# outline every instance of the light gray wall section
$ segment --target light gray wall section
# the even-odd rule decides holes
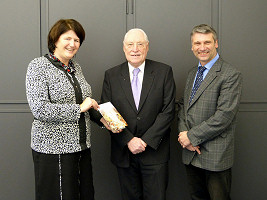
[[[34,200],[34,181],[33,166],[31,154],[30,141],[30,132],[32,120],[32,114],[28,112],[28,113],[19,112],[17,111],[13,113],[9,112],[5,113],[1,111],[0,114],[0,181],[0,200]]]
[[[0,200],[29,200],[34,199],[34,179],[30,145],[30,133],[32,117],[26,102],[25,91],[25,76],[28,63],[34,58],[47,53],[47,43],[46,39],[48,31],[54,22],[61,18],[75,18],[84,26],[86,33],[86,39],[75,58],[81,65],[87,80],[92,86],[95,99],[99,100],[105,70],[124,61],[124,55],[122,49],[122,41],[126,30],[135,27],[141,27],[147,32],[150,42],[150,49],[148,57],[168,64],[173,67],[177,88],[177,100],[182,94],[188,70],[197,63],[191,51],[189,34],[193,26],[202,23],[212,24],[216,29],[219,35],[220,54],[224,59],[233,64],[241,71],[244,77],[244,87],[242,101],[239,114],[236,135],[236,155],[233,173],[232,199],[236,200],[265,199],[267,195],[265,188],[267,178],[265,170],[267,162],[265,150],[266,142],[267,99],[265,87],[267,83],[265,76],[267,71],[266,64],[266,12],[267,4],[265,0],[241,1],[204,0],[200,1],[192,0],[177,1],[169,0],[122,0],[118,1],[102,0],[78,0],[74,1],[66,0],[28,0],[24,1],[10,0],[0,0],[0,16],[2,20],[0,27],[1,36],[0,67]],[[93,124],[92,147],[92,154],[96,200],[120,200],[119,184],[116,169],[110,162],[110,142],[108,133]],[[181,149],[177,141],[177,118],[172,124],[171,147],[171,159],[169,163],[169,170],[170,174],[167,200],[189,200],[184,167],[181,163]],[[130,13],[126,13],[128,7]]]
[[[39,43],[40,39],[39,26],[40,26],[39,17],[40,13],[39,2],[35,0],[20,1],[14,0],[0,0],[0,7],[1,10],[0,15],[1,21],[0,26],[1,46],[0,53],[1,57],[0,62],[1,71],[0,86],[0,102],[21,101],[25,101],[25,75],[27,66],[32,57],[39,56],[40,45]]]
[[[266,90],[267,80],[266,78],[267,70],[266,48],[267,40],[266,36],[267,30],[266,22],[267,18],[266,12],[267,8],[267,4],[265,0],[259,0],[251,1],[248,0],[244,1],[220,1],[220,39],[219,44],[222,57],[235,66],[243,73],[243,89],[242,102],[238,119],[238,124],[236,134],[236,145],[235,164],[233,168],[233,180],[232,195],[233,199],[251,200],[252,199],[266,199],[267,193],[265,185],[266,185],[267,176],[266,171],[267,157],[265,148],[267,139],[267,130],[266,126],[267,116],[267,94]]]
[[[32,115],[29,111],[26,101],[25,90],[25,76],[27,67],[30,60],[40,55],[40,10],[39,1],[35,0],[20,1],[14,0],[0,0],[0,20],[1,18],[0,29],[1,44],[0,53],[0,153],[0,200],[30,200],[34,199],[34,183],[33,168],[30,145],[30,131],[32,119]]]
[[[267,93],[265,88],[267,84],[266,73],[266,61],[267,27],[266,23],[267,19],[266,13],[267,9],[267,2],[264,0],[257,0],[253,1],[246,1],[241,3],[238,1],[221,1],[221,16],[220,20],[221,24],[221,44],[220,44],[223,57],[233,64],[242,71],[244,78],[243,101],[246,102],[263,102],[267,103]]]

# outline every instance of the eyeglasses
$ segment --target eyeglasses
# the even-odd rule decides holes
[[[143,42],[140,42],[136,43],[125,43],[125,47],[128,49],[131,49],[135,47],[139,49],[144,49],[146,47],[147,43],[148,42],[145,42],[141,43]]]

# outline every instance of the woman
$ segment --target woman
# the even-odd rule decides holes
[[[48,38],[48,44],[49,54],[35,59],[29,63],[26,78],[26,92],[29,105],[34,117],[31,133],[31,145],[34,164],[35,174],[36,200],[55,200],[59,199],[70,200],[90,200],[94,199],[94,192],[92,174],[90,143],[90,118],[100,125],[100,121],[105,124],[104,120],[96,110],[98,106],[97,102],[91,98],[92,94],[90,86],[84,78],[80,65],[72,59],[85,39],[85,33],[83,28],[80,23],[73,19],[62,19],[54,24],[49,33]]]

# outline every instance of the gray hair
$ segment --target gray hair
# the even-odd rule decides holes
[[[218,39],[218,37],[216,31],[210,26],[206,24],[202,24],[195,26],[192,30],[190,36],[191,40],[192,38],[192,37],[195,33],[199,33],[206,34],[212,33],[214,41],[217,41]]]
[[[131,29],[125,34],[123,42],[124,43],[129,34],[130,33],[134,31],[138,31],[142,32],[142,33],[144,36],[146,42],[149,43],[149,41],[147,35],[142,29],[138,28],[135,28]]]

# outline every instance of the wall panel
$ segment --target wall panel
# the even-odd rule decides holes
[[[267,4],[265,0],[248,1],[248,0],[241,3],[238,1],[221,1],[221,20],[220,18],[221,26],[221,48],[222,56],[229,62],[235,65],[242,73],[244,77],[243,97],[241,101],[250,102],[263,102],[267,103],[267,93],[265,88],[267,84],[266,74],[267,74],[266,60],[267,28],[266,24],[267,16],[266,17]]]
[[[0,102],[6,102],[20,100],[20,101],[25,100],[25,76],[27,67],[32,58],[39,56],[40,50],[40,40],[39,33],[40,29],[39,16],[40,14],[39,1],[33,0],[22,1],[12,0],[0,0],[0,15],[1,21],[0,28],[1,34],[0,65],[1,69],[0,78]]]
[[[0,164],[0,200],[34,200],[34,183],[33,164],[31,155],[30,142],[30,135],[31,125],[33,118],[31,113],[6,113],[0,112]]]

